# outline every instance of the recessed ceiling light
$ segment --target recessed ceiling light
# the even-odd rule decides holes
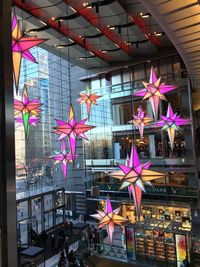
[[[157,36],[161,36],[165,34],[164,32],[154,32],[154,35]]]
[[[140,15],[142,18],[149,18],[150,17],[150,13],[145,13],[145,14],[141,12]]]
[[[75,12],[77,11],[72,7],[70,5],[70,9]]]
[[[46,26],[47,24],[41,20],[39,20],[42,24]]]

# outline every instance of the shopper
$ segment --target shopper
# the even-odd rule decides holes
[[[190,263],[187,257],[183,260],[183,266],[186,267],[190,267]]]
[[[60,253],[60,259],[59,257],[58,267],[66,267],[66,259],[64,254],[64,250],[63,249]]]
[[[73,233],[73,223],[74,222],[70,221],[70,233],[71,237]]]
[[[70,226],[66,219],[64,221],[64,229],[66,234],[69,235],[69,230]]]
[[[67,237],[65,238],[64,247],[66,257],[68,257],[69,251],[69,238]]]

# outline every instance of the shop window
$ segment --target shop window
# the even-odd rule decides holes
[[[95,90],[93,89],[99,89],[101,86],[100,79],[94,79],[92,80],[91,81],[91,89]]]
[[[33,217],[37,220],[38,224],[38,230],[39,234],[41,231],[41,227],[42,229],[41,224],[41,197],[37,197],[39,198],[33,198],[31,201],[31,205],[32,217]]]
[[[117,85],[122,83],[121,78],[121,74],[119,73],[117,74],[112,74],[111,79],[111,84],[113,85]]]
[[[45,195],[44,198],[44,211],[47,211],[52,209],[53,207],[52,194],[47,194],[49,195]]]
[[[64,195],[63,191],[57,191],[55,195],[55,201],[56,207],[60,206],[64,204],[64,197],[63,193]]]
[[[53,213],[51,210],[50,212],[46,212],[44,215],[44,218],[45,230],[47,230],[53,227]]]
[[[63,222],[64,215],[63,210],[64,212],[63,208],[58,208],[57,210],[56,208],[56,213],[55,217],[56,221],[56,225],[64,223]]]
[[[24,220],[22,219],[28,218],[28,201],[24,201],[22,202],[18,202],[17,205],[17,221]]]

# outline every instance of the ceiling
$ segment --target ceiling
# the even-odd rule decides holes
[[[171,42],[158,24],[139,0],[105,0],[95,1],[87,0],[87,2],[80,0],[42,0],[38,1],[34,0],[14,0],[15,4],[14,11],[17,15],[21,23],[23,30],[27,35],[47,38],[48,40],[45,44],[45,48],[67,59],[70,58],[71,62],[86,68],[95,69],[125,65],[130,64],[139,60],[150,60],[156,56],[174,52],[175,50]]]
[[[145,6],[163,29],[181,56],[185,64],[190,75],[193,87],[193,90],[200,90],[200,2],[197,0],[141,0]]]

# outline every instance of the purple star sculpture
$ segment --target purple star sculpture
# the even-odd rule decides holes
[[[87,138],[84,133],[93,128],[95,128],[95,126],[87,125],[84,123],[88,120],[86,119],[84,119],[79,122],[78,123],[75,117],[72,105],[70,105],[69,113],[67,122],[59,120],[55,120],[58,124],[58,126],[54,127],[55,131],[55,133],[59,135],[58,140],[60,140],[66,137],[67,135],[68,139],[72,158],[73,163],[75,159],[76,143],[77,136],[87,140]]]
[[[156,126],[162,127],[162,130],[167,130],[170,142],[171,148],[173,151],[174,146],[175,132],[179,130],[180,128],[179,126],[188,124],[189,122],[190,124],[191,119],[182,119],[179,114],[178,116],[177,113],[174,113],[170,104],[169,102],[168,106],[167,115],[165,116],[161,116],[161,120],[156,123]]]
[[[152,185],[151,184],[150,180],[154,180],[165,176],[165,174],[149,170],[151,163],[152,162],[148,162],[144,164],[140,162],[137,152],[137,151],[134,145],[132,145],[131,153],[130,157],[128,161],[128,166],[119,164],[118,165],[120,169],[119,171],[108,174],[111,176],[122,181],[122,184],[120,189],[125,189],[123,188],[129,187],[129,190],[132,194],[134,200],[136,211],[136,213],[139,220],[140,217],[140,210],[142,194],[142,191],[146,192],[145,189],[144,184]]]
[[[62,165],[62,167],[63,175],[66,182],[67,177],[68,163],[72,163],[72,157],[71,153],[67,152],[66,148],[66,143],[64,139],[62,139],[61,147],[61,151],[60,152],[56,151],[54,151],[55,153],[56,154],[52,156],[49,158],[55,160],[54,166],[55,165],[59,163],[63,164]],[[77,156],[79,155],[75,155],[75,158],[79,157]]]
[[[159,78],[158,79],[153,69],[153,67],[151,67],[151,71],[150,76],[149,83],[145,82],[142,82],[145,87],[145,88],[140,90],[135,93],[134,92],[134,96],[139,96],[144,98],[142,99],[149,99],[150,104],[151,102],[152,111],[153,109],[154,118],[157,119],[158,110],[160,98],[161,99],[166,101],[166,99],[164,95],[166,93],[177,88],[175,85],[166,85],[165,83],[161,83],[161,77]]]

